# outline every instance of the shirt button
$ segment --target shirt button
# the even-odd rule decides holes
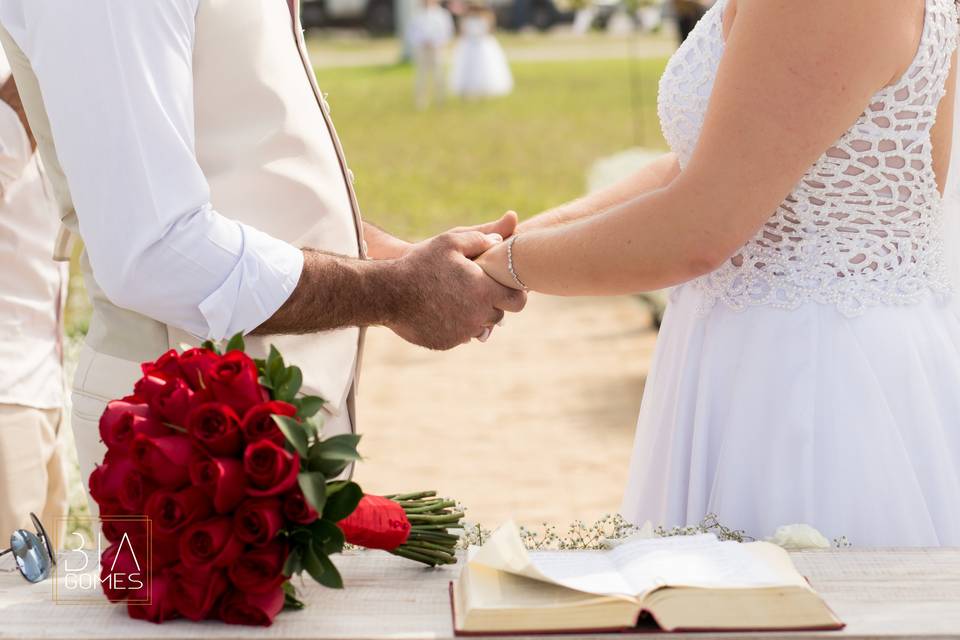
[[[351,184],[355,184],[356,183],[356,179],[353,171],[349,169],[347,169],[347,175],[349,180]]]

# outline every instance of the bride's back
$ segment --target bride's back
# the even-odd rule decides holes
[[[755,236],[721,268],[697,280],[709,305],[718,299],[736,308],[760,304],[792,308],[811,300],[835,305],[850,316],[871,305],[908,303],[949,289],[942,247],[942,190],[946,179],[950,144],[953,99],[949,96],[951,60],[957,37],[957,9],[953,0],[922,0],[918,12],[916,53],[896,79],[878,91],[857,121],[819,158]],[[725,34],[735,20],[736,0],[722,0],[714,6],[668,66],[660,86],[660,114],[665,137],[685,165],[697,143],[724,44]]]

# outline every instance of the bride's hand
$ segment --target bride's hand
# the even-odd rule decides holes
[[[509,270],[508,261],[508,251],[507,253],[508,242],[503,242],[490,249],[475,260],[478,265],[482,268],[487,275],[503,286],[514,289],[521,290],[520,286],[514,279]]]

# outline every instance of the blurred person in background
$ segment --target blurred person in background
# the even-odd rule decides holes
[[[454,23],[451,14],[435,0],[422,0],[409,25],[409,41],[413,53],[416,70],[415,91],[416,106],[421,109],[425,108],[432,102],[439,104],[443,102],[445,95],[445,72],[444,57],[446,49],[454,35]]]
[[[713,4],[713,0],[672,0],[673,8],[676,17],[680,44],[686,40],[690,33],[709,8]]]
[[[461,21],[461,36],[456,47],[450,77],[450,88],[452,93],[462,98],[481,98],[508,95],[513,90],[513,77],[503,49],[491,33],[495,26],[495,16],[487,6],[478,2],[470,3]]]
[[[32,529],[29,513],[35,513],[53,537],[64,525],[67,512],[65,387],[62,364],[62,317],[67,278],[66,263],[53,260],[59,225],[57,209],[44,181],[44,172],[6,57],[0,53],[0,152],[0,363],[0,539],[18,528]]]

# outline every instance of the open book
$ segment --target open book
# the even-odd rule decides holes
[[[498,529],[484,546],[472,548],[459,578],[452,586],[455,632],[459,635],[481,634],[598,632],[629,630],[646,620],[656,623],[662,630],[753,630],[840,629],[843,625],[794,567],[786,551],[769,543],[720,542],[712,535],[705,535],[630,541],[607,551],[526,551],[516,525],[510,523]]]

